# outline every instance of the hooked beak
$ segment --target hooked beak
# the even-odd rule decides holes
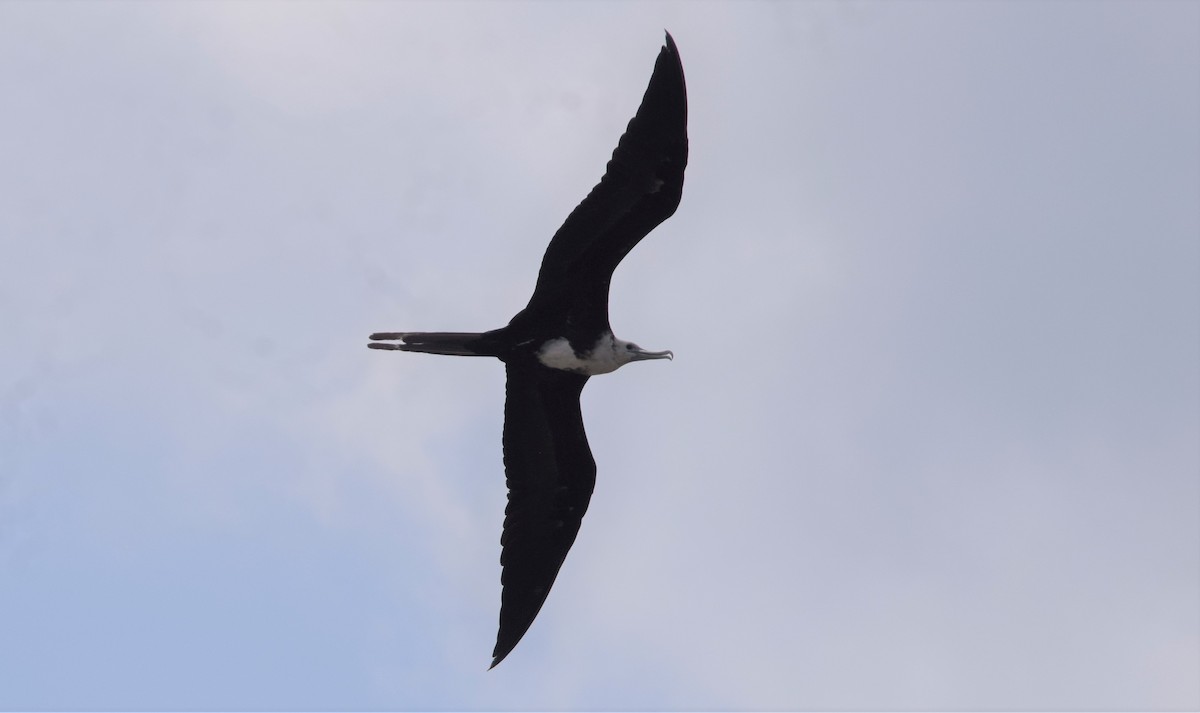
[[[632,361],[636,361],[658,359],[664,359],[673,360],[673,354],[670,350],[658,351],[650,351],[639,349],[634,352]]]

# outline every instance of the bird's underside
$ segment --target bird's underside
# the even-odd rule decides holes
[[[502,595],[499,632],[493,655],[493,668],[511,652],[537,616],[578,532],[595,484],[596,468],[586,437],[580,409],[580,393],[591,374],[607,373],[630,361],[671,357],[670,352],[650,352],[613,337],[608,321],[608,288],[614,268],[643,237],[674,212],[679,203],[687,160],[686,93],[682,69],[673,39],[668,33],[641,104],[614,152],[603,177],[552,238],[543,259],[535,290],[527,306],[503,328],[483,333],[439,332],[392,332],[371,334],[370,348],[464,356],[495,356],[506,363],[507,381],[502,442],[508,493],[501,543]]]

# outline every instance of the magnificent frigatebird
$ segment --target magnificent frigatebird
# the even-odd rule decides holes
[[[571,213],[547,246],[531,301],[504,327],[484,333],[440,332],[391,332],[371,334],[369,348],[451,355],[497,357],[506,364],[507,381],[502,442],[508,494],[502,537],[502,598],[499,627],[492,668],[510,653],[535,619],[575,539],[595,485],[596,466],[587,441],[580,409],[580,393],[590,376],[609,373],[632,361],[674,358],[671,351],[648,351],[614,336],[609,323],[608,302],[611,277],[617,265],[644,236],[674,213],[680,201],[688,152],[685,81],[675,43],[668,32],[639,109],[618,144],[600,182]]]

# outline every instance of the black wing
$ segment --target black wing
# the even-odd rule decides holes
[[[535,290],[526,310],[535,312],[561,305],[565,299],[574,309],[602,310],[603,328],[607,328],[608,286],[613,270],[637,243],[674,212],[679,205],[688,153],[686,88],[681,62],[673,39],[668,33],[641,104],[614,152],[601,181],[573,211],[551,241],[543,257]]]
[[[504,461],[509,492],[502,538],[502,603],[499,629],[492,667],[499,663],[519,642],[540,610],[566,556],[575,539],[595,485],[596,467],[587,442],[580,410],[580,392],[589,377],[562,371],[510,364],[507,368],[507,390],[503,436]]]

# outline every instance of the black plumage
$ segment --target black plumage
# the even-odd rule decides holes
[[[600,182],[572,212],[547,247],[530,302],[505,327],[485,333],[435,332],[372,333],[370,348],[468,356],[494,356],[506,363],[507,382],[503,439],[504,462],[509,493],[502,538],[502,600],[499,629],[492,667],[501,661],[522,638],[539,611],[576,536],[595,485],[596,466],[587,442],[580,409],[580,393],[591,375],[607,373],[631,361],[672,357],[671,352],[651,352],[614,337],[609,324],[608,301],[612,272],[635,245],[678,208],[688,154],[686,89],[681,64],[673,39],[667,34],[641,105],[618,144]]]

